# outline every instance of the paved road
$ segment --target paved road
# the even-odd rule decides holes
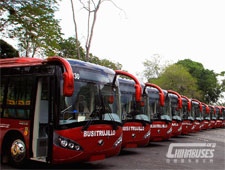
[[[169,139],[171,140],[160,142],[152,142],[146,147],[140,148],[124,149],[120,155],[100,161],[88,163],[73,164],[59,165],[49,166],[42,163],[32,162],[25,168],[34,169],[196,169],[200,169],[225,170],[225,129],[211,129],[206,131],[201,132],[193,133],[189,135],[182,135],[178,137]],[[169,147],[174,146],[170,152],[173,156],[176,152],[180,154],[176,154],[174,159],[167,155]],[[191,153],[196,152],[194,153],[202,152],[202,158],[197,158],[190,154]],[[11,169],[11,167],[7,165],[1,165],[0,169]],[[187,153],[189,149],[189,158],[183,158],[181,155]],[[205,144],[207,146],[199,146]],[[177,146],[178,143],[182,146]]]

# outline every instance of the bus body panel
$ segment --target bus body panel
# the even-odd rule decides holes
[[[166,123],[165,121],[153,121],[151,125],[151,134],[150,141],[160,141],[167,140],[171,137],[172,129],[172,123],[170,122]]]
[[[80,127],[64,130],[58,130],[54,132],[61,137],[63,137],[75,142],[80,145],[83,150],[79,151],[73,150],[71,150],[67,148],[63,148],[59,146],[57,146],[56,142],[54,143],[53,148],[53,156],[52,161],[54,164],[61,163],[66,163],[73,162],[102,160],[108,157],[114,156],[119,154],[121,149],[121,142],[118,146],[114,147],[114,143],[119,139],[122,133],[122,129],[119,125],[117,130],[113,130],[112,126],[110,125],[92,125],[86,130],[82,131],[82,127]],[[56,137],[54,140],[58,140]]]
[[[201,130],[207,130],[208,128],[209,121],[208,120],[204,120],[203,119],[202,124]]]
[[[201,122],[196,120],[193,122],[194,126],[194,130],[193,128],[192,132],[197,132],[201,130],[200,125],[201,127]]]
[[[182,132],[182,122],[181,121],[177,121],[173,120],[172,123],[172,130],[171,137],[174,137],[180,135]]]
[[[149,134],[145,139],[145,135],[150,131],[150,124],[146,124],[144,127],[143,124],[140,122],[125,122],[127,123],[123,124],[123,136],[122,147],[125,148],[131,148],[141,146],[145,146],[149,144],[150,136]]]
[[[7,134],[13,131],[17,132],[23,136],[24,141],[26,145],[26,149],[28,158],[29,158],[29,147],[30,129],[30,121],[28,120],[10,119],[10,120],[5,118],[1,118],[0,127],[0,153],[1,153],[3,148],[2,147],[3,141]]]
[[[189,120],[183,120],[182,125],[182,134],[188,134],[192,132],[193,125],[191,121]]]
[[[218,128],[222,127],[222,122],[224,121],[220,120],[216,120],[216,125],[217,123],[216,127]]]
[[[215,126],[216,121],[214,120],[210,120],[209,128],[211,129],[216,127]]]

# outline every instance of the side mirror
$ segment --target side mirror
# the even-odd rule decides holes
[[[109,104],[113,104],[114,100],[114,96],[109,96],[108,101]]]
[[[141,102],[141,95],[142,89],[141,91],[141,86],[137,84],[135,84],[136,92],[136,100],[137,102]]]
[[[69,72],[64,72],[63,75],[64,84],[63,85],[63,95],[66,96],[72,96],[74,88],[74,86],[73,77],[69,76],[71,75],[67,73]]]
[[[159,93],[160,97],[160,102],[161,106],[164,106],[165,104],[165,98],[164,93]]]

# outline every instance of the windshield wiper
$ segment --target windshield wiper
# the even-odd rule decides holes
[[[98,117],[99,116],[102,109],[101,108],[99,109],[95,109],[90,115],[90,119],[84,126],[81,130],[83,131],[88,129],[92,122],[93,122],[94,118]]]
[[[65,113],[66,111],[72,107],[72,105],[69,106],[65,109],[61,111],[61,113]]]
[[[106,109],[102,93],[101,92],[99,88],[99,94],[101,101],[101,107],[99,109],[95,109],[91,114],[90,116],[91,118],[85,125],[82,129],[82,131],[87,130],[93,121],[94,119],[92,118],[97,117],[99,117],[100,120],[102,120],[102,115],[105,114],[106,114]],[[108,113],[107,113],[112,121],[113,123],[112,125],[114,130],[117,130],[118,129],[117,125],[118,126],[115,121],[113,117],[110,112]]]

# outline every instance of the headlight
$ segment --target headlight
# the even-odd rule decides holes
[[[82,147],[80,145],[73,141],[64,137],[60,136],[56,134],[57,135],[54,135],[58,137],[55,137],[55,142],[54,142],[57,146],[68,149],[79,151],[83,151]]]
[[[63,139],[64,138],[59,137],[59,144],[63,147],[67,147],[68,144],[67,140]]]
[[[172,131],[172,126],[167,132],[167,134],[170,134]]]
[[[122,134],[116,141],[113,145],[115,147],[116,147],[122,143]]]
[[[151,130],[150,130],[144,135],[144,139],[148,138],[150,136],[151,132]]]

